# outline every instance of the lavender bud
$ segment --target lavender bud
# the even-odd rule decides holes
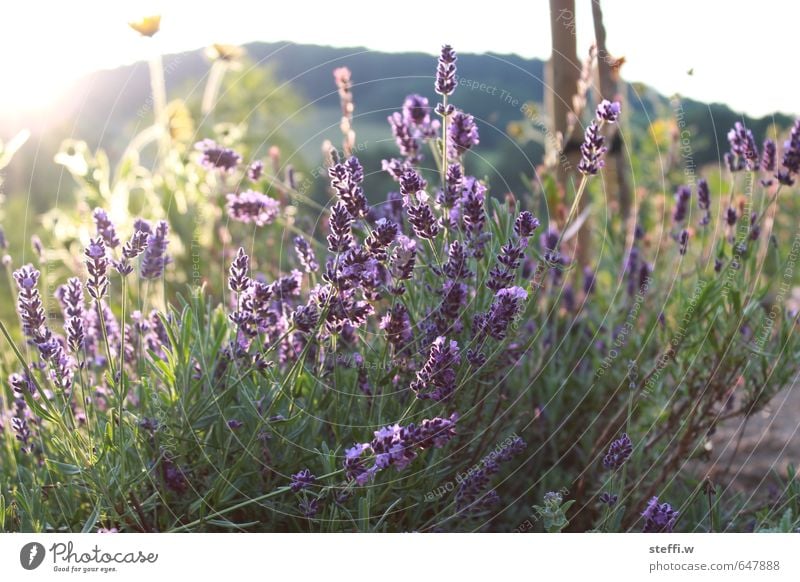
[[[631,440],[627,434],[623,433],[619,439],[613,441],[609,447],[608,451],[603,460],[603,465],[606,469],[613,470],[619,469],[628,459],[631,456],[633,448]]]
[[[456,64],[457,58],[455,52],[450,45],[444,45],[441,50],[436,73],[435,92],[443,96],[451,95],[454,91],[456,86]]]

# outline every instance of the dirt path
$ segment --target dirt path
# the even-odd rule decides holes
[[[715,482],[735,490],[762,496],[770,493],[770,486],[777,484],[774,471],[785,477],[789,464],[794,464],[796,468],[800,466],[800,384],[786,389],[775,396],[765,410],[754,414],[743,427],[743,418],[732,419],[721,425],[711,439],[713,444],[712,460],[703,467]],[[740,436],[741,440],[737,454],[733,454]]]

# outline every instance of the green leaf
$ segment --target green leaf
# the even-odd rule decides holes
[[[99,517],[100,511],[100,505],[99,500],[94,509],[82,528],[81,533],[87,533],[91,532]]]

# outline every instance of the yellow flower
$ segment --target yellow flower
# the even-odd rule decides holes
[[[161,15],[152,15],[144,17],[137,21],[130,22],[128,23],[131,28],[139,33],[143,36],[148,37],[152,37],[159,31],[160,27]]]

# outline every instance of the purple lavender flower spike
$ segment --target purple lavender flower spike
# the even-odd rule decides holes
[[[387,253],[386,248],[392,243],[399,232],[399,228],[397,224],[385,218],[380,218],[376,223],[374,229],[367,238],[364,244],[366,248],[374,258],[381,261],[387,259]]]
[[[92,298],[99,301],[106,295],[109,284],[107,273],[109,263],[106,254],[106,249],[104,241],[102,237],[98,237],[90,240],[90,243],[84,252],[86,264],[89,276],[86,286],[87,291]]]
[[[448,341],[444,336],[438,336],[431,345],[429,357],[422,369],[416,375],[416,379],[409,386],[419,399],[430,399],[438,402],[450,397],[455,389],[456,372],[455,367],[460,363],[460,352],[457,342],[453,340]]]
[[[528,296],[526,291],[520,287],[516,286],[498,290],[488,313],[477,316],[475,321],[478,329],[497,340],[503,340],[506,336],[508,328],[512,321],[521,311]]]
[[[684,221],[688,212],[691,195],[691,190],[689,186],[682,185],[677,190],[675,196],[676,203],[673,215],[673,221],[678,224]]]
[[[689,239],[689,231],[685,229],[678,235],[679,251],[681,255],[685,255],[687,251]]]
[[[167,222],[162,220],[157,225],[154,231],[149,233],[147,247],[141,259],[141,276],[145,279],[156,279],[163,275],[165,267],[170,261],[166,254],[168,239],[169,227]]]
[[[311,487],[316,482],[316,477],[312,474],[310,470],[306,468],[295,474],[291,475],[291,482],[290,487],[292,491],[296,493],[304,489]]]
[[[767,138],[763,143],[761,163],[761,169],[766,172],[770,173],[775,171],[777,163],[777,150],[775,142]]]
[[[479,144],[479,135],[477,126],[472,115],[457,111],[452,117],[448,130],[448,144],[449,156],[452,158],[457,158],[473,147]]]
[[[710,192],[707,180],[700,178],[697,183],[698,203],[699,208],[705,212],[699,224],[702,226],[709,224],[710,220],[710,206],[711,202],[710,197]]]
[[[313,249],[306,239],[298,235],[293,239],[295,251],[300,262],[306,273],[316,272],[318,270],[319,266]]]
[[[401,192],[409,220],[417,237],[425,239],[434,239],[440,230],[440,222],[435,216],[428,202],[428,195],[424,190],[426,183],[416,171],[410,169],[400,179]]]
[[[279,214],[280,206],[278,201],[262,193],[251,190],[247,190],[237,193],[231,193],[227,195],[227,204],[226,206],[229,216],[232,220],[244,223],[252,223],[259,227],[271,224]]]
[[[419,127],[424,127],[431,121],[429,116],[430,110],[429,103],[426,97],[416,94],[411,94],[406,97],[403,106],[403,117]]]
[[[456,64],[457,59],[456,54],[450,45],[444,45],[441,50],[437,68],[435,87],[435,92],[443,96],[451,95],[454,91],[456,86]]]
[[[384,316],[380,322],[380,329],[384,330],[387,337],[387,341],[394,347],[396,351],[400,351],[412,342],[413,336],[409,314],[405,306],[398,301]]]
[[[578,165],[578,171],[585,175],[596,175],[603,166],[604,162],[603,158],[607,150],[604,144],[605,139],[600,133],[598,123],[593,120],[586,130],[584,141],[580,148],[582,157]]]
[[[253,182],[259,181],[263,173],[264,167],[263,161],[257,160],[250,164],[247,171],[248,178]]]
[[[398,111],[387,117],[387,118],[400,153],[409,163],[414,164],[420,161],[420,157],[419,153],[420,145],[419,141],[412,130],[411,120],[406,118]]]
[[[93,217],[96,227],[97,235],[103,238],[105,243],[108,248],[115,248],[119,246],[120,242],[117,236],[115,228],[104,209],[96,208],[93,213]]]
[[[76,276],[68,280],[66,285],[60,286],[55,294],[61,303],[64,314],[64,326],[68,347],[76,354],[83,348],[85,336],[85,325],[84,320],[85,314],[83,288],[81,282]]]
[[[784,144],[784,151],[782,161],[782,168],[777,172],[776,177],[781,184],[790,186],[794,184],[794,176],[800,173],[800,119],[797,119],[792,127],[789,138]]]
[[[248,289],[252,282],[248,275],[249,265],[249,258],[242,247],[240,247],[235,258],[230,267],[230,275],[228,279],[228,285],[230,290],[234,292],[240,293]]]
[[[347,251],[354,243],[351,231],[352,217],[348,211],[344,202],[340,200],[332,207],[329,221],[330,229],[330,233],[327,237],[329,251],[333,253],[341,253]]]
[[[19,289],[18,304],[18,310],[25,335],[37,343],[47,338],[48,334],[46,327],[46,316],[43,304],[37,287],[40,274],[30,263],[12,273]]]
[[[736,211],[733,207],[728,207],[726,211],[726,221],[727,225],[731,227],[735,226],[738,220],[738,215]]]
[[[360,185],[364,177],[363,168],[356,157],[351,157],[344,163],[337,163],[327,171],[331,180],[331,186],[336,192],[339,199],[344,202],[347,210],[353,218],[365,217],[368,212],[367,200]]]
[[[727,135],[731,150],[731,154],[738,160],[744,162],[744,167],[749,171],[754,171],[758,169],[759,161],[758,151],[756,147],[752,132],[748,129],[740,122],[736,122]]]
[[[525,239],[529,238],[540,225],[540,221],[527,211],[522,211],[518,216],[515,222],[514,230],[518,237]]]
[[[217,169],[227,173],[233,172],[243,159],[238,153],[231,149],[221,146],[211,139],[205,139],[195,144],[195,149],[202,153],[201,161],[201,165],[208,169]]]
[[[133,272],[133,267],[129,262],[142,254],[147,249],[148,233],[142,230],[135,230],[130,239],[123,245],[122,254],[122,259],[118,261],[112,260],[114,267],[120,275],[125,276]]]
[[[680,513],[668,503],[659,503],[658,497],[654,496],[648,502],[646,508],[641,514],[644,519],[643,533],[668,533],[672,531]]]
[[[619,438],[613,441],[610,445],[607,453],[603,459],[603,465],[606,469],[613,470],[619,469],[628,459],[631,456],[633,448],[631,440],[627,434],[623,433]]]

